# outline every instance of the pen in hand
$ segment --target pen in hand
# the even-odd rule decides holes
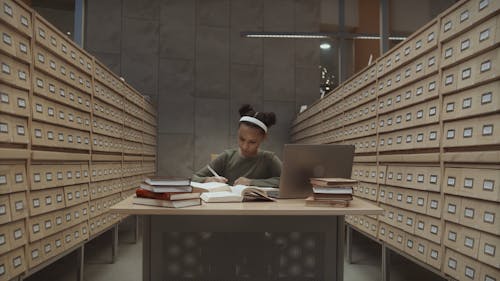
[[[208,165],[207,166],[208,170],[219,180],[221,180],[223,182],[227,182],[227,178],[226,180],[224,177],[222,177],[219,175],[217,173],[213,168]]]

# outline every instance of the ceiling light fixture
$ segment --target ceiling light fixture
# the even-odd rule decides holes
[[[331,47],[332,46],[328,43],[322,43],[321,45],[320,43],[320,48],[323,50],[329,50]]]

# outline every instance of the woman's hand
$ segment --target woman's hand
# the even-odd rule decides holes
[[[218,182],[227,183],[228,179],[224,177],[207,177],[206,179],[205,177],[205,182]]]
[[[251,185],[251,180],[247,178],[243,177],[241,177],[236,180],[235,179],[234,185],[245,185],[247,186]]]

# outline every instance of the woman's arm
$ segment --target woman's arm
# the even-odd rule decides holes
[[[225,164],[227,160],[227,153],[223,152],[218,157],[211,161],[208,165],[214,169],[219,175],[222,175],[224,170]],[[191,180],[195,182],[204,182],[209,178],[210,178],[214,176],[209,170],[206,165],[203,167],[198,171],[194,174],[192,175]]]

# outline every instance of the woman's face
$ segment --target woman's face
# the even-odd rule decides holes
[[[240,122],[238,133],[238,141],[240,152],[243,157],[252,157],[257,155],[260,144],[264,140],[266,135],[259,129],[245,124]]]

